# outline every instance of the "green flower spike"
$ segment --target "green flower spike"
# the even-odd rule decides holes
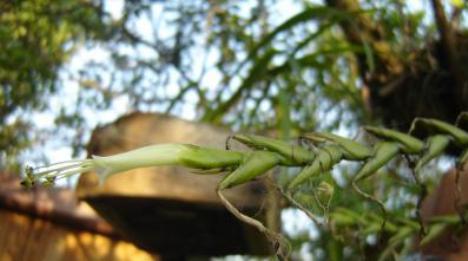
[[[236,166],[241,162],[244,157],[244,153],[233,151],[228,151],[210,148],[203,148],[198,146],[186,144],[158,144],[144,147],[126,152],[106,157],[94,156],[90,159],[66,161],[39,168],[27,170],[25,178],[22,183],[26,186],[32,186],[36,180],[49,184],[58,179],[75,175],[90,171],[97,171],[101,182],[111,175],[137,168],[167,165],[175,165],[204,170],[215,169],[220,169],[231,166]]]

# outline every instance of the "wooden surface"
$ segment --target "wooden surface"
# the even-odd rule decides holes
[[[120,237],[108,223],[98,216],[92,208],[86,202],[79,202],[74,191],[70,189],[58,188],[52,188],[48,189],[37,187],[27,190],[21,186],[19,177],[2,173],[0,175],[0,208],[27,215],[33,217],[49,220],[57,224],[71,227],[78,230],[84,230],[116,238]]]
[[[20,181],[17,177],[0,174],[0,260],[5,261],[23,260],[28,261],[83,260],[159,260],[158,257],[138,248],[133,244],[123,239],[108,223],[103,220],[84,202],[79,203],[73,191],[66,189],[46,189],[37,187],[27,191],[20,187]]]
[[[442,177],[438,185],[423,202],[421,210],[422,219],[427,222],[432,217],[443,215],[455,215],[457,214],[455,206],[457,194],[457,190],[455,181],[456,175],[453,169]],[[423,256],[434,256],[440,258],[434,260],[440,260],[457,261],[468,260],[468,234],[466,230],[456,233],[452,229],[445,232],[439,239],[435,240],[422,249]],[[465,166],[465,171],[461,172],[460,177],[461,192],[459,195],[460,204],[467,207],[468,201],[468,170],[467,172],[468,166]]]
[[[5,261],[14,261],[18,260],[29,261],[44,261],[65,260],[69,261],[80,260],[139,260],[143,261],[148,260],[159,260],[158,258],[138,248],[134,245],[126,241],[114,240],[110,238],[99,234],[67,228],[45,220],[6,210],[0,208],[0,260]]]

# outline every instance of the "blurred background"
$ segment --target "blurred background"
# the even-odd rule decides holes
[[[436,118],[453,123],[460,112],[468,108],[468,59],[467,2],[462,0],[430,0],[412,1],[390,0],[371,1],[363,0],[250,0],[246,1],[210,0],[173,1],[143,0],[25,0],[0,2],[0,168],[3,172],[21,173],[26,163],[35,166],[69,159],[86,157],[86,147],[93,129],[133,112],[155,112],[226,128],[233,132],[256,133],[294,141],[301,133],[312,131],[329,131],[351,138],[362,137],[360,126],[369,124],[389,127],[406,132],[416,116]],[[391,234],[381,241],[376,241],[376,232],[357,221],[343,228],[318,228],[302,212],[287,207],[282,213],[283,227],[290,237],[296,256],[300,259],[326,260],[376,256],[384,250],[407,257],[415,257],[410,234],[389,249]],[[378,211],[374,205],[362,203],[362,199],[348,188],[356,165],[349,163],[334,169],[332,174],[311,183],[298,198],[311,210],[327,216],[337,208],[346,207],[350,215]],[[415,219],[419,191],[407,167],[398,159],[367,185],[385,204],[394,219]],[[453,164],[449,156],[429,166],[422,179],[432,188],[443,172]],[[318,199],[309,193],[323,181],[333,186],[334,190],[332,199]],[[282,170],[276,178],[281,185],[297,170]],[[73,187],[77,180],[71,179],[60,185]]]

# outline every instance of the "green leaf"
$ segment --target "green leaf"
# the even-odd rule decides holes
[[[219,185],[220,190],[229,188],[249,181],[265,173],[276,165],[280,162],[280,157],[275,153],[264,151],[255,151],[250,153],[238,168],[224,178]]]
[[[348,213],[341,211],[342,209],[340,208],[330,214],[330,217],[333,222],[338,226],[349,226],[357,224],[360,221],[353,215],[351,215]]]
[[[348,52],[355,53],[359,52],[363,49],[361,47],[352,45],[346,45],[346,46],[331,48],[323,49],[315,51],[316,52],[309,53],[301,57],[293,59],[293,58],[289,59],[281,65],[274,67],[269,70],[269,76],[273,77],[277,76],[283,73],[288,72],[295,68],[304,68],[309,67],[319,69],[326,69],[328,65],[322,61],[320,61],[319,57],[330,54],[340,54]]]
[[[432,241],[441,235],[442,235],[445,230],[449,225],[450,224],[442,223],[437,223],[429,226],[428,233],[422,239],[420,243],[420,246],[424,246]]]
[[[401,244],[414,233],[413,229],[409,227],[401,227],[399,231],[390,238],[386,248],[383,251],[378,260],[380,261],[387,260],[390,255],[395,249],[397,247]]]
[[[468,145],[468,133],[461,129],[455,126],[439,120],[434,119],[416,118],[413,122],[410,131],[410,135],[415,135],[419,137],[426,135],[435,134],[445,134],[449,135],[454,138],[455,143],[459,145],[464,146]]]
[[[375,70],[376,64],[373,50],[369,42],[363,37],[361,37],[362,45],[363,43],[364,52],[366,59],[367,64],[369,68],[369,73],[373,73]]]
[[[234,139],[253,148],[258,149],[266,149],[270,151],[275,152],[279,154],[288,160],[282,164],[290,164],[294,165],[307,163],[311,162],[315,157],[314,153],[302,147],[298,146],[291,145],[286,142],[276,139],[269,138],[255,135],[234,135],[233,138]]]
[[[245,155],[244,153],[236,151],[231,151],[213,148],[202,147],[194,145],[188,144],[183,144],[189,149],[179,154],[180,158],[179,163],[175,163],[181,165],[185,167],[203,169],[208,169],[225,168],[231,166],[237,166],[244,159]]]
[[[332,142],[340,146],[343,150],[343,155],[345,159],[352,160],[363,160],[370,157],[372,154],[372,150],[368,147],[350,139],[344,138],[340,136],[329,133],[320,133],[314,132],[316,133],[309,133],[305,135],[306,138],[310,138],[312,139],[318,137]]]
[[[415,167],[415,171],[418,172],[421,168],[423,166],[429,162],[429,161],[438,156],[441,155],[448,146],[451,140],[450,136],[446,135],[436,135],[429,137],[426,143],[426,148],[423,155],[420,158],[417,163]]]
[[[327,172],[337,163],[342,159],[342,153],[340,148],[336,145],[327,145],[321,148],[320,148],[317,154],[315,159],[312,164],[306,167],[289,183],[288,188],[290,190],[297,188],[297,187],[313,177],[318,175],[321,173]]]
[[[363,128],[368,132],[371,133],[379,138],[389,141],[397,142],[402,145],[401,149],[406,153],[412,154],[416,154],[421,152],[424,148],[424,144],[422,141],[407,134],[403,133],[397,131],[384,128],[380,128],[368,126]]]
[[[397,155],[400,149],[400,144],[393,142],[382,142],[375,145],[374,156],[367,161],[361,168],[358,172],[355,177],[356,182],[369,176],[373,174],[380,168],[383,166]]]
[[[317,198],[320,202],[319,201],[320,204],[328,207],[334,194],[334,186],[329,183],[325,181],[321,181],[318,187],[316,188],[317,192]]]
[[[459,164],[462,166],[463,166],[468,163],[468,149],[464,149],[466,150],[462,153],[462,155],[458,160]]]
[[[333,23],[337,23],[346,19],[352,19],[353,14],[339,10],[334,8],[323,6],[316,7],[309,7],[303,11],[295,15],[284,22],[278,26],[270,33],[265,36],[249,53],[247,60],[251,59],[261,48],[269,44],[275,36],[284,31],[289,30],[298,25],[315,19],[319,20],[323,20],[328,22],[328,24]]]

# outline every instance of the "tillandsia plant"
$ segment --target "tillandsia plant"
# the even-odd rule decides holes
[[[367,132],[376,137],[379,141],[369,146],[350,139],[329,133],[307,133],[301,138],[310,142],[311,146],[292,145],[285,141],[254,135],[232,135],[226,142],[226,150],[202,147],[188,144],[163,144],[149,146],[107,157],[93,156],[89,159],[67,161],[40,168],[27,168],[23,184],[30,187],[38,182],[49,185],[57,179],[89,171],[97,172],[102,181],[111,175],[135,168],[165,165],[176,165],[198,170],[198,174],[213,174],[228,172],[217,187],[217,193],[225,207],[239,219],[254,226],[266,235],[277,246],[277,254],[280,259],[288,259],[288,244],[282,237],[266,228],[261,222],[243,214],[224,197],[222,191],[250,181],[264,174],[276,166],[299,167],[303,169],[283,187],[279,188],[291,203],[303,210],[314,220],[315,216],[294,199],[294,195],[304,184],[326,173],[343,160],[353,161],[363,163],[352,179],[352,187],[364,198],[378,203],[383,215],[372,214],[367,219],[343,209],[339,209],[330,215],[336,226],[349,225],[367,226],[366,233],[382,231],[392,234],[388,248],[383,254],[384,257],[401,245],[408,235],[419,229],[424,235],[423,223],[400,220],[387,222],[385,205],[373,196],[361,190],[358,183],[374,174],[394,158],[401,155],[416,160],[413,170],[416,181],[420,183],[418,177],[422,167],[435,158],[447,152],[459,155],[458,164],[459,168],[468,162],[468,112],[463,112],[454,125],[433,119],[416,118],[408,134],[384,128],[364,127]],[[435,221],[429,225],[427,233],[421,243],[425,244],[440,234],[447,225],[455,223],[452,218],[449,222]],[[335,189],[327,182],[321,182],[318,191],[322,202],[329,202]],[[235,151],[230,149],[229,143],[231,139],[251,147],[252,151]],[[399,231],[398,227],[405,229]],[[460,216],[465,216],[460,211]]]

